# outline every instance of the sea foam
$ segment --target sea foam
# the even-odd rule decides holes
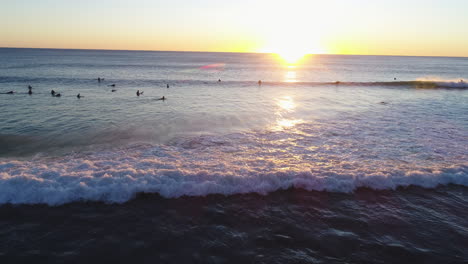
[[[130,200],[139,192],[157,193],[167,198],[175,198],[183,196],[202,196],[212,194],[222,194],[227,195],[249,193],[266,194],[273,191],[291,188],[336,192],[352,192],[361,186],[378,190],[391,189],[413,185],[432,189],[438,185],[453,184],[468,186],[468,166],[458,155],[453,163],[424,161],[419,158],[412,160],[396,160],[375,152],[367,152],[360,148],[349,146],[346,140],[333,143],[334,136],[322,140],[311,134],[306,133],[307,129],[298,130],[294,132],[242,133],[225,136],[203,136],[192,138],[181,138],[166,145],[137,144],[116,150],[87,153],[71,153],[60,158],[40,157],[24,160],[8,158],[0,160],[0,204],[39,204],[57,205],[78,201],[97,201],[120,203]],[[444,153],[449,156],[454,153]]]

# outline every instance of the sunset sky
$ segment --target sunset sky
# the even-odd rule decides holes
[[[462,56],[468,56],[468,1],[461,0],[300,0],[275,1],[271,0],[239,0],[235,1],[213,0],[73,0],[0,0],[0,47],[68,48],[93,49],[206,51],[296,53],[362,54],[395,55]]]

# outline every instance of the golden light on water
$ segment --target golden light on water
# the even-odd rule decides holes
[[[284,69],[286,70],[285,74],[284,79],[285,82],[292,83],[297,82],[297,77],[296,68],[298,68],[294,65],[289,65]]]
[[[273,127],[274,130],[281,130],[288,129],[292,128],[298,124],[303,122],[303,120],[299,119],[291,118],[287,117],[287,115],[293,113],[295,108],[298,107],[291,96],[285,96],[277,100],[278,109],[276,113],[278,117],[276,123]]]
[[[296,77],[296,72],[294,71],[288,71],[286,74],[286,82],[297,82]]]
[[[279,99],[277,105],[282,109],[280,110],[292,111],[296,106],[296,105],[293,100],[292,97],[288,96],[282,97],[284,98]]]
[[[297,125],[298,124],[303,122],[302,120],[298,119],[282,119],[277,121],[278,128],[283,128],[281,129],[287,128],[291,128]]]

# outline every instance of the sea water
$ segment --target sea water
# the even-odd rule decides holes
[[[291,210],[290,218],[283,214],[284,226],[302,226],[294,221],[307,218],[312,225],[318,225],[330,210],[339,215],[344,227],[330,222],[322,235],[363,242],[362,230],[346,220],[360,216],[364,224],[381,228],[387,223],[371,210],[366,215],[354,216],[346,207],[367,210],[376,204],[354,196],[363,193],[385,201],[375,202],[387,211],[382,215],[392,215],[392,210],[409,212],[414,203],[424,203],[412,209],[423,216],[412,220],[421,223],[430,216],[430,204],[445,203],[455,208],[447,212],[445,207],[435,212],[443,228],[437,231],[437,224],[432,224],[433,231],[418,237],[419,228],[402,219],[414,241],[379,231],[379,237],[368,237],[368,250],[379,245],[401,245],[402,255],[431,260],[434,247],[442,246],[439,260],[467,260],[466,252],[454,245],[425,244],[421,241],[445,235],[451,239],[468,238],[468,223],[455,215],[468,207],[468,83],[468,58],[371,56],[311,55],[296,63],[288,63],[273,54],[74,50],[0,49],[0,93],[14,91],[14,94],[0,94],[0,204],[33,204],[62,205],[74,202],[126,203],[143,193],[162,196],[144,201],[142,207],[157,206],[160,214],[170,214],[170,208],[160,208],[166,198],[177,204],[204,198],[209,211],[220,206],[231,212],[248,208],[265,198],[264,210]],[[312,259],[343,257],[336,252],[313,248],[304,251],[305,243],[297,253],[291,252],[278,259],[290,261],[299,254]],[[254,218],[259,217],[274,226],[279,222],[274,211],[259,216],[253,211],[239,214],[247,220],[246,225],[255,226]],[[254,238],[237,233],[240,228],[227,225],[233,229],[223,236],[241,237],[253,244]],[[368,257],[345,251],[347,258],[362,260]],[[280,233],[293,241],[302,231]],[[315,210],[318,219],[310,219],[304,210]],[[270,236],[267,240],[280,240],[278,245],[289,239]],[[457,230],[455,237],[448,235],[446,229]],[[61,97],[51,96],[51,90],[61,93]],[[221,208],[220,217],[230,218]],[[315,238],[302,238],[314,245]],[[209,231],[216,235],[219,231],[214,227]],[[290,202],[291,192],[298,197]],[[28,95],[28,85],[32,86],[32,94]],[[331,208],[322,207],[329,200]],[[330,248],[337,242],[332,238]],[[388,201],[397,196],[399,201]],[[395,210],[395,204],[403,207]],[[144,91],[139,97],[137,90]]]

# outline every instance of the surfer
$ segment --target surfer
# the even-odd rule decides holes
[[[14,91],[8,91],[10,92],[0,93],[3,94],[14,94]]]
[[[143,94],[145,92],[141,91],[141,92],[138,90],[137,89],[136,95],[139,96]]]
[[[51,90],[51,95],[54,96],[55,96],[56,92],[53,90]]]
[[[221,82],[221,79],[218,79],[218,82]]]
[[[78,100],[79,99],[82,97],[84,97],[80,95],[80,92],[77,96]]]
[[[262,85],[262,81],[260,79],[258,82],[259,87],[260,86]]]
[[[117,90],[116,89],[112,89],[111,92],[116,92]]]
[[[163,96],[160,98],[155,100],[163,100],[164,101],[166,99],[165,96]]]
[[[60,93],[56,93],[55,96],[56,97],[61,97],[61,94]]]
[[[114,84],[112,84],[108,86],[112,87],[115,87],[117,85]]]
[[[170,87],[168,83],[167,86],[168,89]]]
[[[32,88],[29,84],[28,89],[28,94],[31,95],[32,93]]]

